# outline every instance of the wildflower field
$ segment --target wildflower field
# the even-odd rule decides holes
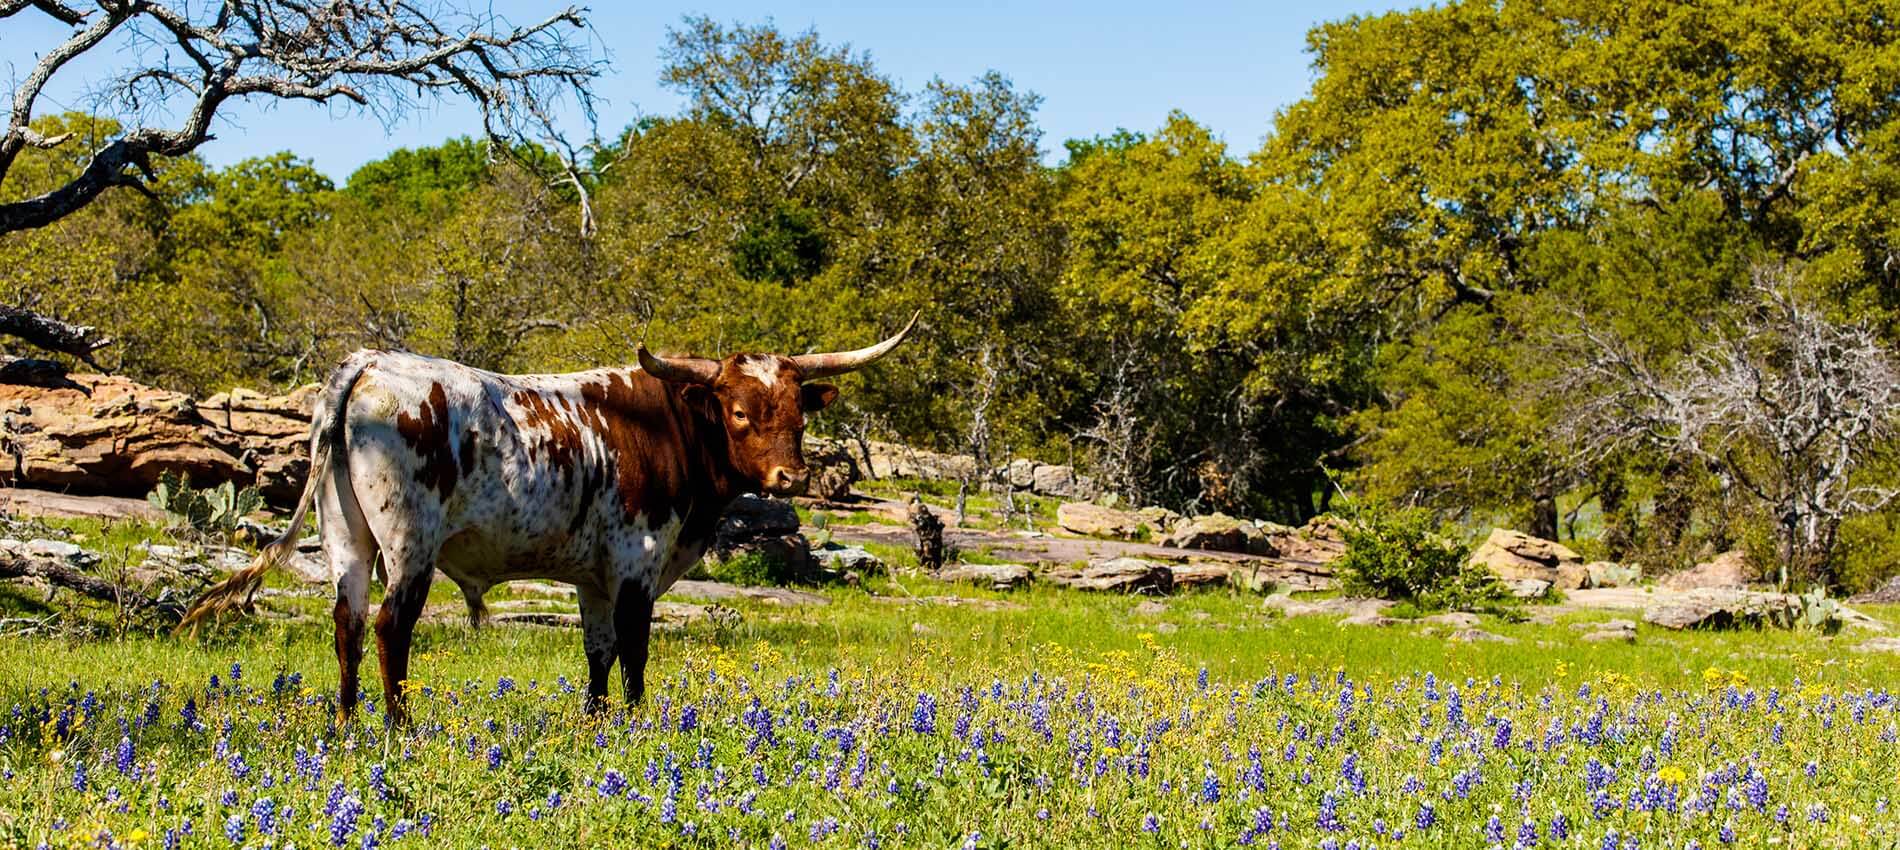
[[[1516,642],[1450,643],[1418,624],[1371,628],[1269,614],[1252,595],[1217,593],[1177,597],[1158,613],[1130,599],[1038,589],[995,611],[978,605],[898,604],[836,589],[830,605],[789,608],[741,603],[739,624],[699,625],[658,636],[646,704],[590,718],[581,711],[584,665],[574,631],[434,625],[418,634],[413,728],[386,730],[378,713],[372,651],[366,661],[367,713],[345,727],[334,721],[336,673],[326,628],[251,622],[196,641],[149,635],[80,642],[24,637],[0,646],[0,844],[30,847],[988,847],[1585,848],[1888,847],[1900,845],[1900,711],[1892,694],[1900,657],[1848,651],[1863,635],[1641,633],[1636,644],[1585,645],[1569,622],[1484,624]]]

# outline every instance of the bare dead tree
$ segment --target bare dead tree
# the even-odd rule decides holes
[[[1567,376],[1567,391],[1582,399],[1568,429],[1574,445],[1587,452],[1646,446],[1697,459],[1715,473],[1727,489],[1758,501],[1774,516],[1782,586],[1795,574],[1831,587],[1836,580],[1829,560],[1842,522],[1852,515],[1881,509],[1900,494],[1900,489],[1863,480],[1855,474],[1869,458],[1890,448],[1895,404],[1900,402],[1900,364],[1866,326],[1835,324],[1796,294],[1794,272],[1782,265],[1762,265],[1754,271],[1752,284],[1757,300],[1732,332],[1721,333],[1669,370],[1657,370],[1618,336],[1583,323],[1578,364]]]
[[[1096,447],[1091,454],[1096,473],[1101,476],[1111,492],[1120,494],[1136,504],[1143,504],[1149,496],[1142,481],[1151,457],[1147,430],[1142,415],[1142,384],[1138,357],[1131,347],[1118,357],[1103,393],[1092,402],[1096,420],[1089,427],[1076,433],[1077,438]]]
[[[956,504],[956,524],[960,526],[967,520],[966,500],[970,487],[992,480],[994,473],[991,446],[993,430],[989,415],[1000,389],[1001,372],[996,363],[996,351],[993,344],[985,344],[978,354],[977,364],[978,376],[971,399],[970,411],[971,419],[966,435],[966,445],[973,462],[970,468],[960,471]]]
[[[55,0],[0,0],[0,18],[34,9],[74,28],[66,39],[39,52],[40,59],[14,89],[5,136],[0,138],[0,186],[20,153],[27,147],[51,149],[74,141],[71,133],[45,137],[31,127],[37,105],[50,80],[73,60],[92,51],[115,51],[132,59],[105,88],[130,128],[98,146],[78,176],[44,194],[0,205],[0,234],[45,226],[80,209],[111,187],[149,192],[153,157],[184,156],[213,138],[212,123],[219,109],[234,99],[253,97],[348,102],[390,121],[427,99],[456,94],[473,100],[482,110],[485,130],[500,152],[554,137],[553,149],[564,158],[575,153],[554,131],[549,105],[572,95],[591,122],[593,107],[589,86],[602,67],[576,39],[587,27],[580,8],[570,7],[528,26],[509,26],[491,11],[460,11],[424,0],[229,0],[208,4],[171,4],[141,0],[95,0],[88,9]],[[138,119],[176,109],[185,115],[177,127],[152,126]],[[591,229],[591,214],[583,210],[583,229]],[[578,164],[563,166],[578,175]]]

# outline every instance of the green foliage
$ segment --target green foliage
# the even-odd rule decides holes
[[[1442,527],[1433,513],[1421,508],[1392,508],[1373,503],[1353,505],[1345,523],[1339,524],[1347,549],[1335,565],[1345,593],[1407,602],[1422,610],[1465,609],[1498,605],[1508,596],[1491,571],[1469,565],[1469,546],[1457,540],[1450,529]]]
[[[192,486],[188,476],[166,471],[148,496],[147,501],[165,514],[172,529],[231,537],[245,518],[263,508],[264,504],[261,492],[255,487],[237,488],[230,480],[211,488],[200,489]]]

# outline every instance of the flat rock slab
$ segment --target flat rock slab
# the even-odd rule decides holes
[[[1378,616],[1396,603],[1387,600],[1344,597],[1338,597],[1308,601],[1296,599],[1284,594],[1274,594],[1263,599],[1263,607],[1279,611],[1286,616],[1336,616],[1348,618]]]
[[[1044,577],[1051,583],[1078,590],[1166,595],[1173,590],[1174,573],[1168,566],[1151,561],[1128,557],[1121,557],[1094,562],[1080,570],[1068,568],[1049,571]]]
[[[1013,590],[1028,584],[1033,579],[1033,571],[1028,565],[1014,564],[957,564],[940,569],[934,576],[942,581],[969,583],[987,586],[995,590]]]
[[[830,605],[830,597],[811,592],[779,587],[745,587],[721,582],[694,580],[682,580],[677,582],[667,591],[667,595],[721,601],[736,599],[749,599],[775,605]]]
[[[987,611],[1014,611],[1027,610],[1028,606],[1022,603],[1005,600],[984,599],[944,595],[930,596],[888,596],[872,597],[876,602],[898,605],[915,605],[969,608]]]
[[[1659,600],[1644,612],[1644,622],[1670,629],[1705,628],[1729,628],[1747,626],[1791,625],[1798,613],[1798,598],[1785,594],[1714,588],[1701,588]]]
[[[1856,652],[1875,652],[1900,653],[1900,637],[1880,637],[1868,640],[1853,647]]]
[[[61,518],[164,520],[165,514],[144,499],[110,496],[77,496],[59,492],[24,488],[8,488],[0,491],[0,511],[13,515]]]
[[[1207,550],[1185,549],[1149,544],[1091,538],[1061,537],[1039,534],[1031,536],[1015,532],[948,527],[944,536],[946,546],[965,551],[981,551],[998,560],[1047,567],[1063,567],[1080,563],[1126,557],[1171,563],[1222,562],[1236,565],[1263,582],[1294,590],[1324,590],[1337,586],[1330,567],[1323,562]],[[828,529],[836,540],[849,543],[872,543],[909,548],[915,544],[912,533],[908,527],[882,524],[832,525]]]

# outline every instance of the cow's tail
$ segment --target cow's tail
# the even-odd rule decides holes
[[[352,358],[333,373],[313,412],[311,431],[311,459],[306,482],[284,534],[264,545],[252,563],[206,591],[183,617],[176,631],[194,631],[203,621],[233,610],[248,610],[268,571],[283,563],[294,550],[324,477],[332,471],[332,464],[344,463],[345,428],[347,404],[352,390],[372,361],[367,355]]]

